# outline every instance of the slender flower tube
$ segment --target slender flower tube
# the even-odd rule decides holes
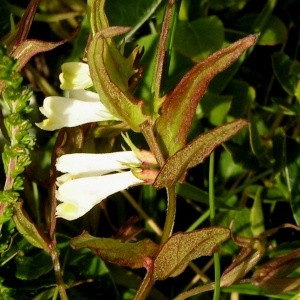
[[[127,169],[131,166],[133,167],[137,166],[141,164],[141,162],[133,151],[122,151],[120,152],[116,152],[101,154],[80,153],[66,154],[58,158],[56,162],[56,166],[57,170],[65,174],[57,178],[57,184],[60,185],[67,181],[81,177],[99,176],[113,172],[122,170]]]
[[[146,163],[138,159],[139,151],[123,151],[103,154],[76,153],[63,155],[57,159],[56,166],[57,170],[65,174],[57,178],[57,184],[58,188],[56,197],[61,202],[56,209],[56,216],[62,218],[69,220],[73,220],[82,216],[90,210],[94,206],[110,195],[119,191],[138,184],[148,184],[153,183],[158,171],[154,172],[148,172],[138,168]],[[132,170],[118,173],[109,174],[107,173],[118,172],[122,170],[132,168]]]
[[[62,202],[56,207],[56,217],[68,220],[74,220],[84,215],[94,206],[110,195],[134,185],[141,184],[143,183],[143,181],[134,176],[130,170],[125,172],[117,173],[100,176],[96,176],[79,178],[66,182],[60,186],[57,191],[57,199]]]
[[[60,73],[59,78],[61,83],[60,88],[63,90],[71,90],[86,89],[94,85],[93,84],[90,74],[88,64],[80,62],[67,62],[69,63],[64,63],[61,68],[62,68],[62,73]]]
[[[45,98],[43,105],[40,109],[41,113],[47,117],[43,122],[35,124],[41,129],[50,131],[66,127],[72,127],[88,123],[112,120],[119,120],[113,116],[101,102],[97,93],[83,90],[72,90],[69,94],[69,98],[54,96]]]

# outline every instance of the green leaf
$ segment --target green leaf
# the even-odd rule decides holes
[[[238,143],[234,143],[230,141],[229,143],[224,144],[225,149],[230,152],[234,162],[242,167],[247,170],[252,170],[257,171],[259,168],[259,163],[258,159],[254,156],[249,145],[244,141],[242,144]],[[249,137],[246,138],[249,139]]]
[[[286,25],[276,16],[270,14],[266,23],[263,27],[261,34],[257,43],[264,46],[272,46],[284,43],[288,37],[288,33]],[[240,19],[237,25],[239,29],[247,32],[251,31],[251,29],[259,16],[258,14],[248,14]]]
[[[176,192],[179,196],[193,200],[203,204],[209,205],[209,196],[207,192],[191,184],[187,183],[183,184],[180,184],[176,185]],[[224,201],[221,198],[215,197],[215,204],[217,208],[230,209],[235,209],[225,204],[224,205]]]
[[[146,22],[148,22],[151,17],[155,12],[163,0],[146,0],[148,1],[140,0],[126,0],[128,1],[120,0],[115,0],[113,1],[106,1],[105,8],[106,14],[110,24],[113,26],[117,25],[120,26],[130,26],[131,30],[124,36],[125,42]]]
[[[269,21],[258,42],[259,45],[266,45],[271,46],[284,43],[287,40],[288,36],[288,31],[286,25],[277,17],[273,15],[272,15],[269,20]]]
[[[275,160],[274,163],[274,172],[276,173],[280,171],[284,168],[285,164],[285,156],[286,138],[285,133],[282,127],[280,127],[275,130],[272,140],[273,144],[273,153],[272,153]]]
[[[261,138],[260,133],[257,127],[258,127],[258,124],[259,120],[255,117],[249,118],[250,120],[249,128],[250,138],[250,143],[252,151],[253,152],[255,156],[259,158],[263,156],[264,152],[264,150]]]
[[[37,279],[41,276],[48,273],[49,272],[53,269],[53,264],[50,255],[49,255],[43,251],[39,251],[37,254],[29,256],[18,255],[17,257],[16,264],[16,277],[19,279],[26,280],[30,280]]]
[[[196,62],[198,62],[204,59],[213,52],[221,48],[224,38],[224,30],[222,22],[215,16],[211,16],[209,17],[196,19],[191,22],[182,21],[177,23],[176,28],[173,47],[179,52],[184,55]]]
[[[209,122],[213,125],[218,126],[222,124],[226,121],[226,117],[230,108],[231,104],[232,97],[230,96],[222,96],[207,92],[203,97],[200,103],[200,105],[204,114],[204,116],[208,118]]]
[[[74,45],[72,51],[72,52],[68,57],[66,61],[71,62],[77,61],[78,59],[79,58],[84,57],[84,53],[87,43],[90,31],[90,26],[88,18],[87,19],[87,15],[83,20],[81,24],[80,29],[73,41]]]
[[[218,171],[221,177],[222,185],[224,185],[224,186],[229,182],[231,182],[231,180],[239,178],[240,175],[241,177],[244,171],[243,168],[235,163],[229,151],[222,151],[218,165],[219,165],[219,171]],[[217,197],[216,200],[217,202]]]
[[[300,77],[300,64],[298,61],[294,61],[289,58],[289,56],[281,52],[277,52],[272,55],[272,62],[275,75],[282,87],[289,95],[293,96],[297,95],[298,97],[298,92]],[[297,99],[300,100],[300,98]]]
[[[172,92],[168,93],[162,107],[162,112],[157,121],[157,126],[158,138],[161,145],[165,152],[166,156],[171,156],[184,146],[195,112],[198,103],[204,94],[209,83],[213,77],[227,68],[234,62],[249,48],[255,43],[258,35],[250,35],[245,38],[240,40],[221,50],[216,52],[203,61],[194,66],[182,79]]]
[[[139,54],[139,47],[135,48],[131,55],[127,58],[123,57],[112,40],[113,37],[129,30],[125,28],[113,27],[108,27],[108,23],[104,11],[104,0],[91,0],[91,13],[90,17],[93,36],[89,44],[87,52],[87,58],[94,86],[103,103],[110,111],[113,114],[129,124],[134,131],[140,131],[139,127],[147,118],[143,112],[142,101],[135,99],[131,93],[128,83],[132,76],[139,71],[134,66]]]
[[[5,282],[5,278],[0,277],[0,285],[1,297],[0,299],[7,300],[15,300],[17,296],[16,290],[17,289],[6,286]]]
[[[255,89],[246,82],[244,81],[233,79],[227,86],[224,92],[225,95],[232,95],[232,100],[230,109],[228,115],[233,117],[236,118],[241,118],[243,117],[248,116],[248,112],[251,106],[250,106],[254,101],[256,97],[256,93]]]
[[[153,276],[154,280],[163,280],[169,277],[175,277],[182,273],[190,261],[191,261],[202,256],[209,256],[213,254],[217,246],[229,238],[230,234],[230,229],[223,227],[211,227],[198,230],[188,233],[177,233],[170,237],[163,245],[154,261]]]
[[[173,185],[177,183],[187,170],[203,162],[211,153],[215,148],[223,143],[229,139],[248,124],[246,120],[240,119],[220,126],[200,135],[190,143],[168,159],[165,164],[160,171],[154,183],[154,187],[159,189],[164,187]]]
[[[285,156],[286,158],[285,167],[287,186],[290,194],[290,198],[291,206],[294,218],[297,226],[300,226],[300,189],[299,185],[300,175],[300,144],[293,140],[287,139],[286,142],[286,151]],[[288,153],[286,152],[288,148]]]
[[[22,208],[22,203],[18,201],[15,205],[14,215],[13,216],[13,220],[18,230],[27,241],[34,246],[42,249],[49,253],[50,251],[49,247],[50,243],[50,241],[39,228],[35,226],[35,225],[29,218],[26,213]]]
[[[85,248],[89,248],[95,252],[99,256],[103,259],[109,262],[128,267],[133,268],[141,268],[147,266],[147,261],[155,256],[158,249],[157,245],[149,239],[145,239],[135,243],[124,243],[114,239],[108,238],[99,238],[89,235],[86,231],[79,236],[74,238],[70,242],[72,248],[77,249]]]
[[[255,196],[253,205],[250,212],[251,229],[254,236],[256,236],[264,232],[265,230],[264,221],[264,217],[262,205],[262,187],[258,189]]]

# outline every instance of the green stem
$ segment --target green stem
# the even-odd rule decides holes
[[[142,134],[143,134],[149,146],[151,151],[155,156],[158,163],[161,167],[164,165],[164,158],[160,148],[159,149],[159,145],[157,143],[156,138],[153,131],[153,127],[151,123],[150,122],[146,122],[140,126]]]
[[[190,232],[194,230],[202,223],[210,216],[210,210],[205,211],[194,223],[193,221],[193,223],[186,231],[186,232]]]
[[[214,283],[211,283],[204,285],[190,290],[182,293],[173,299],[174,300],[182,300],[186,299],[195,295],[197,295],[204,292],[212,290],[214,287]]]
[[[170,186],[172,187],[167,187],[168,199],[168,205],[166,218],[162,236],[161,240],[161,244],[162,244],[171,236],[174,224],[175,217],[176,213],[176,195],[175,186]]]
[[[209,202],[210,218],[211,226],[215,226],[216,223],[215,218],[215,211],[214,190],[214,152],[210,155],[209,168]],[[220,279],[221,275],[220,268],[220,260],[218,252],[214,253],[214,262],[215,280],[214,293],[213,300],[218,300],[220,296]]]
[[[214,192],[214,152],[212,152],[210,156],[209,165],[209,204],[210,216],[210,220],[211,226],[215,226],[215,211]]]
[[[243,191],[246,187],[262,179],[273,172],[272,170],[267,170],[249,180],[246,180],[243,184],[239,186],[233,191],[229,193],[228,194],[228,195],[223,198],[224,203],[234,195],[238,194],[238,193]]]
[[[134,298],[134,300],[141,300],[146,299],[147,296],[151,289],[154,284],[154,282],[152,278],[152,271],[148,270],[146,276],[145,276],[143,281],[137,293]]]
[[[120,47],[123,42],[124,41],[128,41],[145,22],[150,22],[148,21],[152,18],[151,17],[155,12],[158,8],[159,6],[162,2],[162,0],[155,0],[157,1],[152,1],[152,5],[148,8],[146,13],[145,13],[131,29],[128,33],[124,35],[124,37],[120,42],[118,45]]]
[[[56,241],[52,241],[52,243],[50,247],[50,254],[52,259],[54,270],[55,275],[58,289],[60,297],[61,300],[68,300],[64,283],[61,270],[60,265],[58,254],[58,251],[56,245]]]

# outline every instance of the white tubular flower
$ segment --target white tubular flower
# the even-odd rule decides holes
[[[76,153],[63,155],[57,159],[56,166],[57,170],[65,174],[57,178],[57,182],[58,188],[56,197],[61,202],[57,207],[56,212],[56,216],[69,220],[73,220],[82,216],[90,210],[94,206],[110,195],[131,186],[147,182],[144,178],[138,178],[132,171],[128,171],[119,173],[109,174],[108,173],[120,171],[141,165],[141,162],[133,151],[123,151],[103,154]]]
[[[62,68],[62,73],[60,73],[59,78],[61,83],[60,88],[63,90],[69,90],[86,89],[92,86],[93,84],[90,74],[89,68],[88,64],[80,62],[67,62],[69,63],[64,63],[61,68]]]
[[[119,152],[116,152],[100,154],[80,153],[68,154],[63,155],[57,159],[56,164],[57,170],[63,173],[67,173],[57,178],[57,184],[60,185],[69,180],[81,177],[84,177],[107,174],[112,172],[127,169],[133,166],[135,167],[141,163],[133,151],[123,151]]]
[[[57,199],[62,202],[56,208],[56,217],[68,220],[74,220],[84,215],[94,206],[110,195],[134,185],[143,183],[143,181],[134,176],[130,170],[126,172],[118,173],[100,176],[86,177],[76,179],[68,181],[60,186],[57,191]]]
[[[69,94],[69,98],[54,96],[45,98],[43,105],[40,109],[41,113],[47,117],[43,122],[35,124],[41,129],[50,131],[66,127],[72,127],[88,123],[112,120],[119,120],[113,116],[101,102],[97,93],[83,90],[72,90]]]

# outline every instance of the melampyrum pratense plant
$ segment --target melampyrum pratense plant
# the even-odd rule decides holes
[[[208,291],[213,291],[215,300],[219,298],[221,288],[225,288],[244,281],[246,274],[254,268],[265,252],[263,238],[275,232],[278,228],[252,238],[236,237],[232,232],[232,227],[217,226],[215,214],[214,189],[214,150],[243,130],[247,130],[249,123],[245,118],[233,118],[192,138],[189,136],[198,105],[213,78],[237,61],[242,62],[259,38],[259,34],[249,34],[198,62],[187,72],[171,90],[164,90],[163,85],[164,77],[168,72],[174,31],[182,1],[171,0],[167,1],[154,61],[152,85],[144,99],[137,96],[136,91],[144,72],[139,63],[144,50],[138,45],[126,56],[125,41],[117,43],[117,38],[132,31],[129,27],[110,26],[106,13],[105,0],[88,0],[85,24],[89,31],[82,57],[62,64],[59,78],[64,95],[47,95],[39,109],[46,118],[34,125],[36,137],[29,132],[33,122],[27,118],[31,110],[29,103],[32,92],[30,88],[22,85],[23,79],[20,72],[32,56],[40,52],[49,51],[67,41],[53,43],[26,38],[40,1],[31,0],[17,28],[2,40],[3,44],[0,49],[0,81],[3,128],[2,132],[7,141],[2,156],[6,180],[0,195],[0,221],[2,225],[2,265],[9,270],[8,262],[16,257],[15,284],[20,280],[27,282],[34,280],[38,284],[28,293],[35,299],[67,299],[78,298],[76,287],[86,281],[90,281],[89,276],[98,275],[93,280],[106,280],[101,276],[114,268],[110,264],[118,265],[117,272],[123,272],[124,268],[139,269],[143,268],[147,271],[136,288],[134,299],[139,300],[151,296],[155,283],[182,274],[188,266],[193,266],[192,260],[204,256],[213,256],[215,276],[213,280],[193,289],[181,293],[173,298],[180,300]],[[134,220],[130,220],[113,238],[93,236],[93,228],[97,227],[100,206],[103,200],[118,192],[122,191],[144,219],[150,219],[139,204],[124,192],[127,188],[144,185],[166,190],[167,210],[163,229],[158,228],[153,221],[147,223],[159,237],[155,239],[146,235],[140,238]],[[202,163],[210,156],[209,191],[210,226],[187,232],[173,232],[176,214],[177,183],[184,183],[189,170]],[[48,193],[41,202],[42,217],[31,216],[26,210],[26,203],[21,198],[24,185],[22,178],[35,153],[35,143],[40,133],[44,133],[54,131],[47,146],[52,155],[47,164],[49,173],[44,183]],[[286,278],[285,266],[294,268],[294,260],[299,260],[299,249],[270,260],[255,270],[247,282],[270,292],[274,291],[274,285],[279,279],[282,284],[276,291],[286,292],[298,289],[297,279]],[[243,249],[222,273],[217,247],[229,239]],[[1,274],[0,282],[7,299],[13,299],[18,289],[8,285]],[[72,236],[72,226],[82,219],[90,225],[80,236]],[[135,145],[131,136],[139,136],[145,146]],[[78,278],[67,273],[69,269],[78,271]],[[56,280],[46,277],[53,268]],[[35,166],[35,177],[40,171],[39,166]]]

